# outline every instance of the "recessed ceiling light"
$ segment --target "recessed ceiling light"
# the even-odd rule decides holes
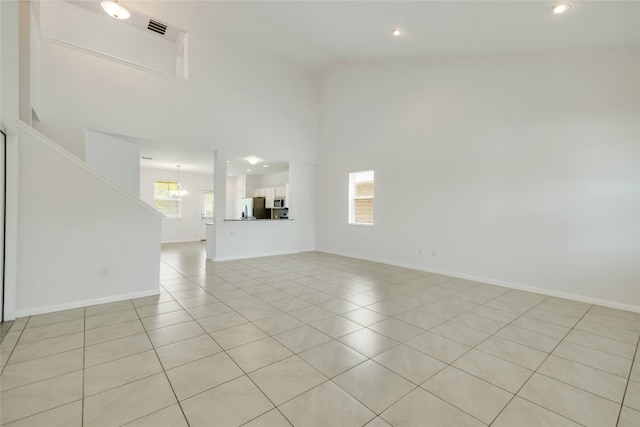
[[[553,7],[553,13],[556,14],[561,14],[566,12],[572,7],[568,4],[559,4]]]
[[[229,159],[228,161],[227,159],[226,163],[230,163]]]
[[[246,169],[246,172],[251,172],[251,169]]]
[[[267,168],[270,166],[266,164],[265,165],[264,163],[263,168]]]
[[[257,159],[253,157],[247,159],[249,163],[249,164],[254,165],[258,163],[258,159]]]
[[[393,30],[392,35],[396,37],[400,36],[402,33],[400,29],[397,28]]]

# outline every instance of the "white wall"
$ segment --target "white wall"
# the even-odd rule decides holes
[[[88,10],[83,7],[68,2],[58,1],[41,1],[40,6],[42,32],[47,36],[68,43],[80,46],[140,64],[171,74],[176,74],[176,58],[177,44],[171,40],[146,30],[133,27],[127,23],[116,20],[103,13]]]
[[[159,293],[160,235],[161,218],[131,195],[93,172],[90,168],[25,126],[19,132],[19,192],[22,196],[18,202],[18,256],[16,308],[17,317],[155,294]]]
[[[226,40],[203,16],[191,15],[177,2],[135,2],[136,9],[189,32],[189,81],[185,82],[151,73],[43,40],[38,64],[42,69],[38,98],[39,130],[84,160],[84,130],[88,129],[201,149],[213,148],[240,153],[252,153],[257,156],[315,163],[319,124],[320,79],[316,74],[260,52]],[[197,7],[199,2],[189,2],[189,7]]]
[[[124,189],[138,197],[140,190],[140,150],[138,146],[127,141],[108,135],[90,130],[86,130],[86,142],[85,161],[96,170],[108,177],[118,184]]]
[[[274,187],[283,186],[288,183],[289,177],[289,173],[290,172],[286,171],[276,173],[264,175],[261,176],[261,187]]]
[[[240,176],[232,176],[226,178],[226,200],[225,219],[240,219],[242,215],[242,200],[245,195],[246,175]]]
[[[522,287],[640,310],[639,234],[639,141],[638,50],[411,62],[365,63],[342,66],[325,76],[322,139],[319,147],[317,245],[318,249]],[[347,226],[348,172],[369,168],[375,169],[375,227]]]
[[[4,256],[5,262],[4,281],[4,312],[6,320],[11,320],[15,318],[15,307],[17,284],[17,261],[18,235],[17,231],[18,211],[18,138],[16,125],[19,115],[19,52],[18,41],[22,35],[18,26],[19,18],[19,3],[15,1],[1,1],[0,6],[0,124],[7,135],[6,204],[6,246]]]
[[[304,164],[315,171],[320,117],[320,75],[238,43],[229,41],[212,26],[205,16],[190,13],[188,8],[199,8],[199,2],[190,2],[186,9],[177,3],[136,2],[135,9],[189,32],[189,82],[172,79],[42,40],[38,64],[41,68],[38,98],[39,130],[81,159],[85,158],[84,133],[86,129],[139,138],[165,144],[176,144],[186,148],[252,154],[258,157],[284,159]],[[248,251],[238,244],[231,250],[224,237],[216,253],[224,257],[236,257],[270,253],[274,250],[290,252],[313,249],[314,224],[315,174],[304,174],[307,203],[303,204],[294,228],[304,225],[305,229],[279,246],[265,245]],[[164,221],[162,241],[198,240],[199,231]],[[216,220],[222,220],[226,217],[225,178],[216,193]],[[218,228],[215,234],[225,236]]]
[[[254,197],[255,190],[259,188],[283,186],[288,182],[289,176],[288,171],[287,171],[263,175],[245,175],[246,187],[246,197]]]
[[[173,242],[200,241],[202,228],[201,221],[201,210],[202,190],[209,191],[213,190],[213,174],[190,173],[180,170],[180,179],[182,188],[187,190],[188,194],[182,197],[181,219],[162,219],[162,243]],[[177,180],[177,171],[147,168],[142,167],[140,171],[140,199],[152,207],[154,207],[154,184],[156,180],[173,181]]]
[[[245,186],[244,197],[254,197],[255,193],[255,190],[262,187],[262,181],[261,176],[255,175],[244,175]]]

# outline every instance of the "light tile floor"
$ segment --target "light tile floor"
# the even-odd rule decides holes
[[[633,313],[412,270],[319,253],[311,253],[214,263],[206,260],[202,243],[163,245],[160,295],[17,319],[1,344],[1,424],[9,426],[284,426],[579,426],[640,426],[640,315]]]

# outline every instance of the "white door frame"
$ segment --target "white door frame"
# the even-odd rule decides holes
[[[205,206],[206,200],[206,195],[210,193],[210,194],[214,194],[213,190],[201,190],[201,241],[206,240],[206,223],[213,222],[213,216],[205,216],[206,212]],[[214,202],[215,205],[215,199]]]

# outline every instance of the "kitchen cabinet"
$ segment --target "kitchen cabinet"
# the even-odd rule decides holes
[[[273,209],[274,205],[275,193],[275,188],[273,187],[269,187],[264,189],[265,191],[265,207],[268,209]]]
[[[258,188],[254,189],[254,197],[265,197],[265,209],[274,209],[274,199],[285,199],[285,206],[283,207],[288,207],[289,185],[287,184],[283,186],[274,187]]]
[[[285,208],[289,208],[290,192],[290,188],[288,182],[285,186],[285,193],[284,206]]]

